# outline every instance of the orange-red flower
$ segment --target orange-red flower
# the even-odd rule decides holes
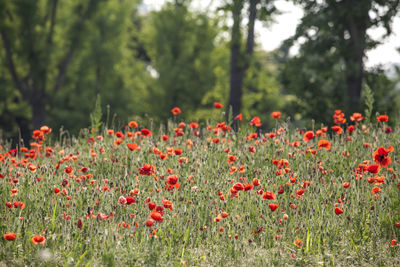
[[[308,131],[304,134],[303,139],[305,142],[308,142],[315,137],[314,132],[312,131]]]
[[[155,171],[156,167],[154,165],[148,164],[147,163],[141,168],[139,168],[139,174],[144,175],[151,175],[155,173]]]
[[[181,109],[178,107],[174,107],[171,111],[173,115],[177,115],[182,113]]]
[[[303,245],[303,241],[299,239],[295,239],[297,240],[294,240],[293,244],[298,247],[301,247]]]
[[[4,239],[10,241],[12,241],[16,239],[17,238],[17,234],[16,233],[8,232],[7,233],[3,235]]]
[[[335,125],[336,126],[333,126],[330,128],[338,134],[342,134],[343,133],[343,129],[339,126]]]
[[[240,114],[239,114],[236,116],[235,116],[234,120],[238,120],[242,121],[242,117],[243,119],[242,114],[241,112]]]
[[[328,140],[322,139],[320,141],[319,139],[318,145],[318,149],[325,148],[323,149],[330,150],[331,146],[331,144]]]
[[[372,164],[367,167],[367,171],[371,173],[376,174],[380,172],[380,167],[381,169],[380,165],[376,164]]]
[[[141,131],[142,135],[146,137],[150,137],[152,134],[153,133],[149,130],[145,128],[144,127]]]
[[[129,149],[129,150],[133,151],[137,149],[138,147],[138,145],[134,143],[128,143],[127,146]]]
[[[377,117],[377,121],[380,122],[387,122],[389,118],[388,115],[381,115]]]
[[[216,109],[220,109],[224,107],[223,106],[222,104],[218,102],[214,102],[214,106]]]
[[[341,209],[342,208],[337,207],[335,207],[335,213],[336,215],[340,215],[341,214],[345,212]]]
[[[373,154],[374,161],[383,167],[387,167],[391,162],[391,158],[389,157],[388,156],[390,152],[394,151],[394,150],[393,146],[389,146],[387,149],[383,147],[379,147]]]
[[[43,126],[40,128],[40,132],[41,130],[45,135],[46,133],[46,135],[51,133],[52,129],[47,126]]]
[[[261,121],[259,117],[255,116],[255,118],[254,116],[250,122],[250,125],[253,125],[257,127],[261,127],[262,126]]]
[[[279,205],[275,203],[272,203],[268,204],[268,205],[271,211],[275,211],[279,206]]]
[[[351,121],[356,121],[358,122],[363,120],[364,118],[361,113],[352,113],[354,114],[350,116]]]
[[[31,240],[32,240],[33,244],[38,245],[36,244],[41,244],[43,245],[45,243],[46,239],[44,236],[38,235],[34,235],[36,236],[33,236]]]
[[[267,199],[274,200],[276,199],[276,195],[272,192],[264,192],[262,196],[263,199]]]
[[[129,127],[132,128],[137,128],[138,127],[138,123],[135,121],[130,121],[128,124]]]
[[[271,113],[272,118],[279,119],[281,116],[281,112],[276,111]]]

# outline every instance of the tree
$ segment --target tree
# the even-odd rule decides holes
[[[242,93],[243,81],[247,71],[250,66],[254,50],[254,30],[256,19],[267,20],[271,20],[271,16],[276,10],[272,0],[251,0],[247,1],[239,0],[233,0],[231,4],[224,9],[230,9],[232,13],[233,23],[231,30],[230,58],[230,90],[228,106],[227,108],[232,107],[233,117],[240,113],[242,105]],[[241,25],[242,21],[242,9],[248,4],[248,17],[246,46],[243,52],[242,45]]]
[[[373,27],[382,26],[386,29],[386,36],[391,34],[391,24],[400,4],[400,0],[348,0],[344,1],[330,0],[293,0],[298,3],[303,7],[305,14],[294,36],[291,41],[302,40],[303,42],[300,53],[303,58],[318,56],[335,61],[335,64],[328,65],[333,73],[334,68],[342,68],[346,90],[347,100],[349,111],[357,111],[360,107],[360,99],[362,88],[362,84],[365,77],[364,59],[366,51],[375,47],[378,43],[369,37],[367,30]],[[339,63],[342,67],[338,66]]]
[[[83,40],[86,36],[86,22],[91,19],[102,1],[90,0],[85,1],[63,2],[57,0],[45,1],[16,0],[12,1],[0,0],[0,33],[8,70],[14,85],[22,99],[26,101],[32,110],[32,122],[34,128],[38,128],[46,123],[46,113],[53,98],[63,85],[69,67]],[[55,36],[59,37],[60,33],[66,38],[63,42],[55,40]],[[61,12],[69,18],[60,22],[59,16]],[[68,27],[63,27],[65,23]]]
[[[153,110],[152,115],[156,115],[162,119],[169,118],[171,114],[164,111],[170,110],[175,106],[179,106],[183,111],[185,116],[193,112],[201,106],[201,98],[213,87],[215,80],[212,64],[212,53],[214,49],[214,40],[216,33],[212,26],[212,20],[208,18],[205,14],[199,14],[191,12],[188,8],[188,1],[177,1],[174,3],[167,3],[162,10],[152,13],[146,30],[146,49],[151,60],[151,65],[156,75],[156,87],[152,89],[150,103],[157,101],[157,105],[153,105]]]

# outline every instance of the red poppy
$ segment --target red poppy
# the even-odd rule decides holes
[[[146,137],[150,137],[152,134],[153,133],[149,130],[145,128],[144,127],[141,131],[142,135]]]
[[[271,113],[272,118],[279,119],[281,116],[281,112],[276,111]]]
[[[41,130],[45,135],[46,133],[46,135],[51,133],[52,131],[52,129],[47,126],[43,126],[40,128],[40,132]]]
[[[168,209],[172,211],[173,209],[173,203],[171,201],[164,199],[163,202],[163,206]]]
[[[303,241],[299,239],[295,239],[297,240],[294,240],[293,244],[298,247],[301,247],[303,245]]]
[[[163,218],[161,213],[157,211],[153,211],[150,213],[150,217],[154,220],[158,222],[161,222],[165,219]]]
[[[132,128],[137,128],[138,127],[138,123],[135,121],[130,121],[128,124],[129,127]]]
[[[381,115],[377,117],[377,121],[380,122],[387,122],[389,118],[388,115]]]
[[[345,212],[340,208],[336,207],[335,207],[335,213],[336,215],[340,215],[341,214]]]
[[[253,182],[253,186],[260,186],[260,182],[258,178],[254,178],[252,184]]]
[[[136,199],[130,196],[128,196],[124,199],[126,199],[126,204],[129,205],[130,205],[136,202]]]
[[[12,241],[16,239],[17,238],[17,234],[15,233],[7,232],[7,233],[3,235],[3,236],[5,240]]]
[[[177,115],[181,113],[182,112],[180,108],[179,107],[175,107],[170,111],[174,114],[172,115]]]
[[[262,196],[263,199],[268,199],[272,200],[276,199],[276,195],[272,192],[264,192]]]
[[[304,134],[303,139],[305,142],[308,142],[315,137],[314,132],[312,131],[308,131]]]
[[[354,125],[350,125],[347,129],[348,133],[351,134],[354,130],[354,128],[355,130]]]
[[[367,167],[367,171],[371,173],[376,174],[380,172],[380,167],[381,169],[380,165],[376,164],[372,164]]]
[[[32,240],[33,244],[38,245],[36,244],[41,244],[43,245],[45,243],[46,239],[44,236],[38,235],[34,235],[36,236],[33,236],[31,240]]]
[[[352,113],[354,114],[350,116],[350,118],[352,121],[356,121],[358,122],[364,119],[364,118],[361,113]]]
[[[336,126],[333,126],[330,128],[338,134],[342,134],[343,133],[343,129],[339,126],[335,125]]]
[[[199,127],[198,123],[194,122],[193,122],[189,124],[189,127],[193,129],[197,129]]]
[[[234,190],[239,191],[244,190],[244,185],[241,183],[238,183],[234,184],[233,188]]]
[[[151,175],[155,173],[155,171],[156,167],[154,165],[148,164],[147,163],[141,168],[139,168],[139,174],[142,175]]]
[[[242,113],[238,114],[237,116],[235,116],[234,120],[238,120],[242,121]]]
[[[318,149],[325,148],[323,149],[330,150],[331,146],[331,144],[328,140],[322,139],[320,141],[319,139],[318,145]]]
[[[146,222],[146,226],[149,227],[153,226],[153,225],[155,221],[151,219],[148,219]]]
[[[129,149],[129,150],[133,151],[137,149],[138,147],[138,145],[134,143],[128,143],[127,146]]]
[[[253,125],[257,127],[261,127],[262,126],[261,121],[259,117],[255,116],[255,118],[254,116],[250,122],[250,125]]]
[[[278,204],[274,203],[269,203],[268,205],[271,211],[275,211],[279,206]]]
[[[174,149],[174,154],[177,155],[181,155],[182,154],[182,150],[178,148]]]
[[[345,182],[344,184],[343,182],[343,187],[345,188],[349,188],[350,187],[350,183],[349,182]]]
[[[390,152],[394,151],[394,150],[393,146],[389,146],[387,149],[383,147],[379,147],[373,154],[374,161],[383,167],[387,167],[391,162],[391,158],[389,157],[388,156]]]
[[[214,102],[214,106],[216,109],[220,109],[224,107],[223,106],[222,104],[218,102]]]

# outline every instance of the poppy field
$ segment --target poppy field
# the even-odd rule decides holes
[[[234,124],[211,120],[206,123],[184,122],[180,119],[181,110],[177,107],[171,110],[171,119],[167,125],[156,130],[144,123],[133,121],[127,122],[125,127],[83,130],[78,137],[56,136],[48,125],[33,131],[31,144],[18,146],[2,141],[0,148],[0,266],[44,265],[53,266],[246,266],[252,264],[267,266],[298,265],[302,266],[371,265],[394,266],[400,264],[400,224],[399,129],[388,127],[389,117],[383,114],[367,120],[362,114],[356,113],[346,116],[341,110],[333,110],[332,126],[319,125],[311,129],[296,129],[279,111],[270,114],[277,124],[271,131],[261,130],[263,117],[254,117],[249,120],[240,115],[235,117]],[[216,102],[214,112],[220,112],[222,105]],[[231,127],[239,127],[235,132]]]

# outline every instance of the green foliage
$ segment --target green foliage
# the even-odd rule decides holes
[[[91,130],[93,134],[97,133],[100,129],[101,124],[102,126],[102,120],[101,122],[102,116],[101,103],[101,99],[100,95],[97,95],[95,106],[93,111],[90,115],[91,125]]]
[[[365,112],[365,123],[370,123],[373,109],[374,99],[374,95],[371,89],[368,85],[369,84],[364,84],[364,96],[363,94],[364,101],[366,108],[364,112]]]

